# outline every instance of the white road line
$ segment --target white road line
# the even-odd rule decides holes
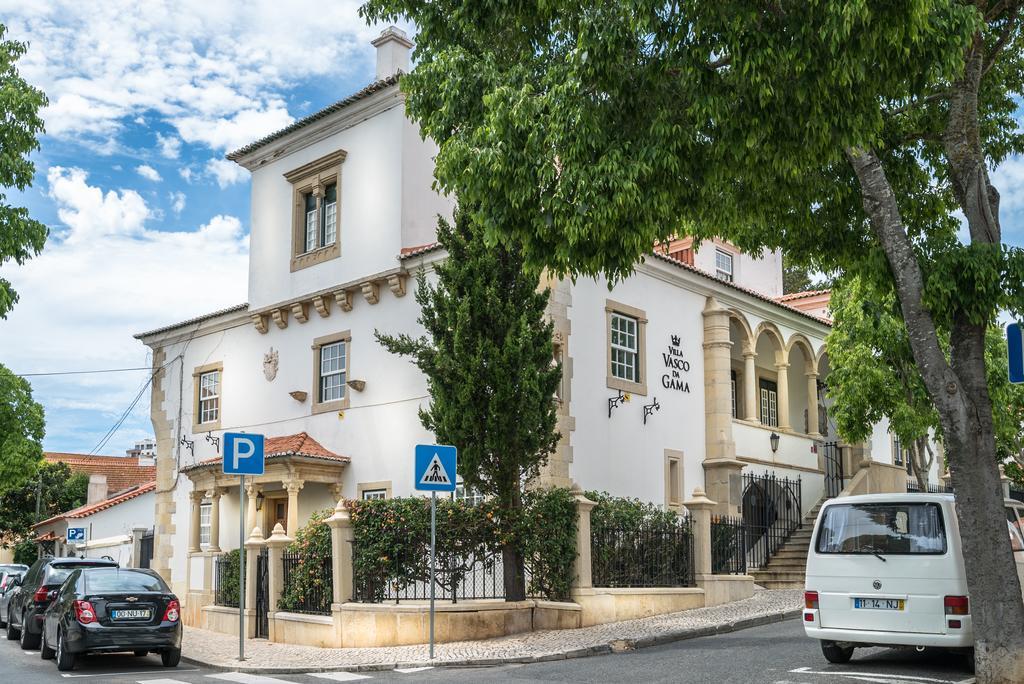
[[[431,666],[427,666],[423,667],[403,668],[397,668],[393,671],[400,673],[406,674],[415,673],[432,669],[434,668]]]
[[[137,680],[138,684],[189,684],[183,680],[172,679],[166,678],[162,678],[158,679]]]
[[[236,682],[243,684],[292,684],[285,680],[247,673],[235,672],[205,675],[210,678],[219,679]]]
[[[835,676],[866,681],[876,681],[895,682],[899,684],[903,682],[926,682],[940,684],[960,684],[954,680],[940,679],[925,677],[869,672],[843,671],[814,671],[807,667],[790,670],[791,673]]]
[[[308,673],[308,676],[335,681],[353,681],[366,679],[370,679],[370,676],[356,673],[339,671],[340,672],[312,673]]]
[[[21,652],[25,655],[38,655],[40,651],[23,651]]]
[[[92,678],[96,677],[109,678],[115,676],[121,677],[126,676],[154,674],[154,670],[148,671],[132,671],[124,672],[118,671],[112,672],[90,673],[81,674],[67,673],[61,673],[61,677],[66,678]],[[199,671],[199,668],[178,668],[174,671],[178,673],[185,672],[194,672]],[[161,681],[159,680],[146,680],[149,681]]]

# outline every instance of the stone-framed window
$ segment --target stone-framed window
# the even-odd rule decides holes
[[[665,501],[666,509],[678,511],[682,509],[683,502],[685,495],[683,471],[683,452],[671,449],[665,449]]]
[[[220,429],[223,405],[223,364],[219,362],[196,367],[193,372],[193,385],[194,389],[193,406],[193,432],[206,432]]]
[[[646,334],[647,316],[643,310],[610,300],[606,300],[606,347],[607,351],[606,374],[606,383],[609,388],[643,395],[647,395],[646,350]]]
[[[341,166],[346,156],[345,150],[339,150],[284,174],[293,189],[292,248],[291,271],[299,270],[340,256],[340,199]]]
[[[211,544],[211,533],[212,527],[211,523],[212,507],[212,502],[207,502],[200,504],[200,548],[208,548]]]
[[[374,482],[357,483],[357,498],[361,500],[365,500],[388,499],[392,498],[392,485],[391,481],[374,481]]]
[[[349,407],[349,393],[346,383],[350,377],[349,372],[351,353],[351,334],[349,330],[315,339],[312,347],[313,353],[313,397],[312,412],[317,413],[340,410]]]

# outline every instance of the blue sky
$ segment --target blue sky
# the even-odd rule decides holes
[[[369,43],[384,27],[365,25],[351,0],[255,0],[240,4],[204,0],[83,2],[0,0],[0,14],[14,39],[30,42],[29,52],[18,65],[24,77],[47,93],[50,99],[33,188],[9,197],[52,228],[45,252],[22,268],[6,266],[3,273],[20,291],[21,302],[0,326],[0,361],[19,374],[149,366],[148,351],[133,334],[246,301],[249,210],[249,174],[223,158],[225,153],[356,91],[372,80],[374,53]],[[138,394],[149,373],[135,372],[31,378],[36,396],[47,407],[47,450],[119,453],[150,433],[148,390]],[[1024,161],[1015,157],[994,173],[1002,198],[1006,241],[1024,246]],[[104,437],[139,394],[140,400],[108,442]]]

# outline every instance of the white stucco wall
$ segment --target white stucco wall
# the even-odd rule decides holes
[[[64,537],[69,527],[87,527],[87,544],[76,546],[76,555],[84,555],[90,558],[109,556],[123,566],[136,563],[132,557],[132,528],[152,529],[154,522],[154,512],[155,492],[150,492],[83,518],[68,519],[57,533]]]

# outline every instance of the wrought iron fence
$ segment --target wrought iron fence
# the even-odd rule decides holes
[[[591,532],[592,576],[593,585],[600,587],[687,587],[695,585],[692,529],[688,519],[680,517],[675,525],[659,525],[652,527],[594,527]]]
[[[305,559],[300,552],[286,552],[282,555],[283,575],[283,594],[279,604],[280,609],[292,612],[327,615],[331,614],[331,606],[333,599],[332,559],[328,557],[317,559]]]
[[[845,486],[845,477],[842,451],[837,442],[828,442],[821,445],[825,471],[825,498],[834,498],[839,496]]]
[[[802,484],[799,476],[794,480],[766,472],[761,475],[749,473],[743,475],[742,519],[745,530],[748,566],[764,567],[802,524]]]
[[[746,555],[747,551],[746,542],[747,534],[742,519],[723,516],[713,516],[711,521],[712,574],[746,574]]]
[[[927,486],[927,493],[953,493],[953,488],[944,484],[933,484],[929,483]],[[907,478],[907,493],[919,493],[922,491],[916,478]]]
[[[214,559],[215,599],[215,604],[219,606],[238,608],[239,603],[239,564],[227,555],[222,555]]]

